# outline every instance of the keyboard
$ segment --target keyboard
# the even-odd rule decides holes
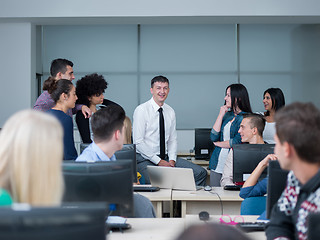
[[[152,192],[159,191],[160,189],[160,188],[156,186],[146,185],[133,185],[133,191],[136,192]]]
[[[237,227],[246,232],[259,231],[263,231],[265,230],[266,222],[243,222],[245,223],[240,223],[236,225]]]

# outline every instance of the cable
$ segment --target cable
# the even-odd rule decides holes
[[[216,194],[218,197],[220,202],[221,210],[221,217],[223,214],[223,204],[221,198],[219,194],[213,190],[212,191],[208,191],[212,194]]]

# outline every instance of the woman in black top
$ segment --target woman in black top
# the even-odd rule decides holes
[[[105,99],[103,94],[108,85],[103,76],[96,73],[85,76],[76,82],[76,93],[78,97],[77,103],[85,105],[89,107],[93,114],[102,107],[105,107],[111,104],[117,104],[109,100]],[[91,143],[92,141],[91,131],[90,118],[85,118],[81,112],[76,114],[76,121],[83,143]]]

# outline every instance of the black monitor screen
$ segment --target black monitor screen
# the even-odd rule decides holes
[[[243,183],[246,179],[253,171],[261,160],[262,160],[269,154],[274,153],[274,149],[275,145],[273,144],[234,144],[233,147],[233,181],[236,183]],[[267,169],[261,174],[260,179],[267,177]]]
[[[129,217],[133,216],[133,197],[132,174],[132,160],[124,160],[122,161],[96,162],[89,163],[85,162],[64,161],[63,166],[63,171],[65,183],[65,192],[63,200],[65,202],[105,202],[109,203],[111,207],[116,206],[112,215],[117,215]]]
[[[269,220],[271,213],[273,207],[278,200],[286,186],[287,178],[288,171],[281,169],[278,161],[271,161],[269,162],[268,175],[268,183],[267,192],[266,211],[266,215]]]
[[[59,207],[47,208],[23,208],[19,210],[8,208],[2,208],[0,212],[0,240],[7,240],[68,240],[72,239],[83,240],[91,239],[102,240],[106,240],[105,222],[106,210],[105,206],[104,209],[100,207],[92,207],[88,208],[84,207],[74,208],[63,208]]]
[[[133,178],[133,182],[137,182],[137,170],[136,153],[136,145],[134,144],[124,144],[122,149],[118,151],[115,152],[116,159],[119,160],[126,160],[130,159],[132,162],[132,168]]]
[[[202,128],[196,128],[195,131],[195,158],[198,159],[210,159],[211,154],[214,148],[214,145],[210,138],[210,133],[212,129]]]

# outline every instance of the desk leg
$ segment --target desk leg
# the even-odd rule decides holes
[[[186,201],[181,201],[181,217],[184,218],[185,218],[186,214]]]
[[[156,204],[157,206],[156,210],[157,218],[162,218],[162,202],[160,201],[159,200]]]
[[[173,218],[173,202],[171,199],[170,204],[170,218]]]

